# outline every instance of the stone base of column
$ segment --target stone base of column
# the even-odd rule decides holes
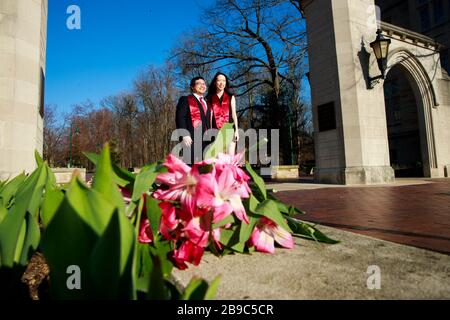
[[[315,172],[315,182],[318,183],[352,185],[384,184],[393,183],[395,180],[395,173],[391,166],[373,166],[371,167],[358,167],[336,168],[317,169]]]

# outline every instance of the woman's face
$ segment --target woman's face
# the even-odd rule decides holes
[[[226,84],[226,80],[225,76],[221,75],[219,75],[216,79],[216,86],[218,91],[223,91],[225,88]]]

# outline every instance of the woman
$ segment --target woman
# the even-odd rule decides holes
[[[220,130],[225,123],[234,123],[234,138],[229,147],[229,153],[234,155],[237,141],[239,140],[238,121],[236,111],[236,100],[234,95],[229,90],[230,85],[227,77],[224,73],[218,72],[214,77],[208,89],[207,100],[212,108],[213,110],[216,127]]]

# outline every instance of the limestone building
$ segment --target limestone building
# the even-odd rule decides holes
[[[381,11],[381,20],[388,23],[423,34],[433,39],[444,46],[440,53],[442,67],[450,74],[450,1],[444,0],[375,0],[376,5],[380,7]]]
[[[43,144],[44,85],[45,79],[46,45],[48,0],[0,0],[0,179],[6,179],[22,171],[31,172],[35,167],[34,151],[36,150],[42,154]]]
[[[316,162],[315,178],[318,183],[365,184],[394,182],[395,176],[448,177],[450,168],[450,79],[442,66],[440,56],[445,46],[429,36],[377,19],[377,10],[374,0],[304,0],[303,4],[307,25],[313,118],[314,122]],[[391,40],[386,59],[377,59],[371,45],[377,38],[378,29],[382,38]],[[395,19],[408,23],[405,13],[410,12],[398,5],[399,14],[392,14],[390,21],[394,23]],[[383,11],[382,4],[381,17],[386,17],[389,10]],[[390,4],[398,1],[385,1]],[[417,1],[400,1],[412,3]]]

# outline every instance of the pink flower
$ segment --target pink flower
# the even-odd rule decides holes
[[[148,219],[142,219],[140,225],[140,229],[138,239],[139,242],[144,243],[150,243],[154,241],[154,238],[150,223]]]
[[[203,217],[196,217],[191,220],[187,224],[182,230],[184,233],[185,237],[195,244],[203,248],[207,246],[209,242],[209,237],[211,230],[211,221],[210,216],[211,215],[207,214]],[[207,223],[209,219],[209,224]]]
[[[162,202],[158,204],[161,209],[161,221],[160,223],[165,225],[169,230],[174,230],[177,226],[179,222],[179,219],[177,219],[176,211],[176,207],[172,204],[168,202]]]
[[[241,199],[249,197],[249,194],[244,184],[236,181],[233,169],[229,166],[224,166],[219,174],[216,172],[214,167],[212,173],[203,175],[201,176],[197,186],[197,205],[209,207],[213,207],[214,211],[213,222],[215,223],[225,218],[234,212],[237,218],[244,221],[248,224],[249,222],[246,212]]]
[[[168,169],[169,172],[158,174],[156,180],[168,187],[165,189],[159,189],[154,192],[153,195],[156,199],[170,201],[180,201],[182,205],[187,213],[193,212],[196,204],[194,194],[199,177],[198,166],[190,167],[181,160],[170,154],[169,155],[164,164]]]
[[[118,186],[122,195],[124,201],[126,205],[130,204],[131,200],[131,192],[127,188]]]
[[[256,225],[248,242],[248,246],[255,246],[256,250],[262,252],[270,253],[274,253],[274,240],[283,247],[287,248],[292,249],[294,245],[294,242],[291,234],[287,231],[283,229],[271,220],[263,216]]]
[[[182,230],[184,237],[185,237],[195,244],[202,247],[207,247],[212,236],[214,241],[216,242],[220,239],[220,231],[216,231],[212,229],[212,225],[213,211],[208,208],[197,208],[197,209],[194,215],[195,217],[188,222]],[[219,239],[217,237],[218,234]]]
[[[219,175],[225,167],[229,168],[233,171],[233,175],[236,181],[240,184],[246,189],[249,194],[251,191],[248,185],[250,178],[240,167],[243,163],[243,159],[244,151],[243,151],[235,155],[225,154],[222,153],[218,154],[215,164],[215,169]]]
[[[187,268],[186,262],[192,263],[192,264],[197,266],[200,262],[204,252],[204,248],[195,244],[188,240],[183,242],[179,249],[175,249],[172,256],[172,260],[177,268],[183,270]]]

